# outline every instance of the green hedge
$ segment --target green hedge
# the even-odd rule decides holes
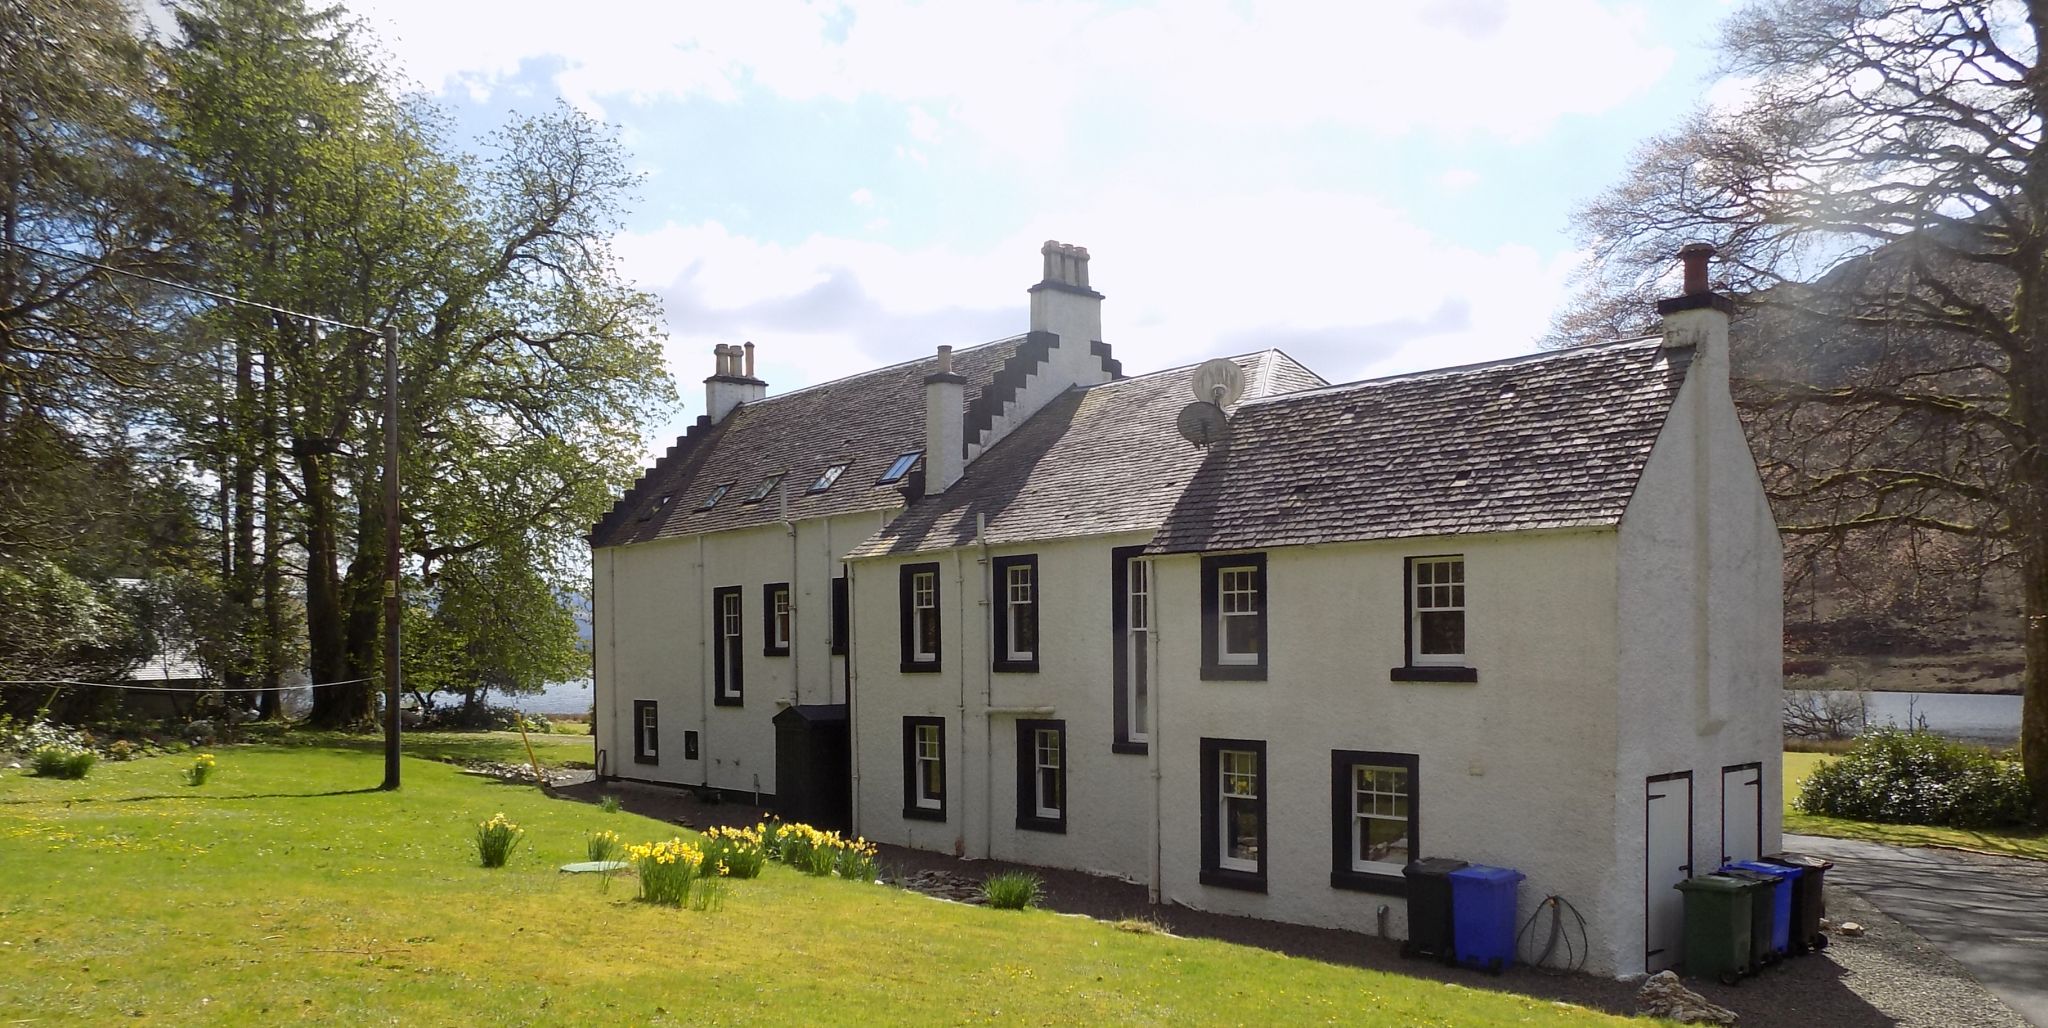
[[[1999,759],[1989,752],[1928,733],[1887,727],[1865,733],[1843,757],[1822,764],[1803,782],[1797,807],[1805,813],[1879,822],[1970,828],[1992,828],[2026,824],[2031,816],[2030,794],[2019,763]]]

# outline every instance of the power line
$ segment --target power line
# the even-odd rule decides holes
[[[254,693],[357,684],[374,680],[370,678],[357,679],[299,685],[282,685],[274,687],[224,687],[208,686],[186,687],[168,684],[158,685],[141,685],[129,683],[103,683],[74,680],[26,680],[0,681],[0,686],[80,686],[124,690],[161,692],[222,693]]]
[[[224,302],[267,311],[333,327],[347,329],[377,335],[380,329],[336,320],[276,306],[189,284],[170,280],[104,264],[72,254],[42,249],[17,242],[0,239],[0,245],[50,258],[68,261],[94,269],[204,296]]]

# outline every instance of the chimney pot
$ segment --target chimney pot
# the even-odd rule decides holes
[[[1683,266],[1683,294],[1688,296],[1704,294],[1709,291],[1708,262],[1716,255],[1716,249],[1711,243],[1696,242],[1687,244],[1680,249],[1679,256]]]
[[[937,350],[937,374],[949,374],[953,373],[952,358],[952,347],[948,345],[938,345]]]
[[[755,377],[755,344],[748,340],[744,345],[744,377],[751,378]]]

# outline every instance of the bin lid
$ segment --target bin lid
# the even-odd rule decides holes
[[[1802,868],[1824,871],[1835,867],[1833,863],[1824,859],[1803,854],[1789,853],[1780,853],[1767,856],[1765,860]]]
[[[1804,873],[1803,869],[1794,865],[1769,863],[1761,861],[1735,861],[1725,865],[1720,871],[1727,872],[1733,870],[1738,870],[1768,875],[1776,879],[1796,879]]]
[[[1774,886],[1783,880],[1783,876],[1777,874],[1729,866],[1725,866],[1714,873],[1751,883]]]
[[[1676,883],[1673,887],[1682,891],[1719,892],[1743,892],[1756,887],[1757,883],[1718,873],[1708,873]]]
[[[1412,876],[1444,875],[1467,866],[1466,861],[1451,858],[1437,857],[1419,858],[1404,867],[1404,874]]]
[[[1522,872],[1513,869],[1474,864],[1450,872],[1451,878],[1479,881],[1517,883],[1527,878]]]

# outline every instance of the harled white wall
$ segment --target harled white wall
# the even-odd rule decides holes
[[[1268,550],[1267,555],[1269,675],[1264,682],[1213,682],[1200,679],[1200,559],[1189,555],[1159,560],[1161,686],[1157,737],[1163,741],[1162,883],[1166,898],[1206,910],[1373,933],[1380,904],[1389,906],[1389,935],[1406,937],[1405,899],[1332,887],[1331,758],[1339,748],[1417,754],[1420,855],[1517,868],[1530,876],[1521,889],[1517,924],[1552,892],[1577,904],[1598,932],[1613,914],[1602,906],[1603,883],[1612,873],[1612,752],[1615,745],[1615,532],[1586,531],[1418,539]],[[1199,742],[1203,737],[1265,740],[1267,751],[1267,892],[1255,893],[1200,884],[1202,791]],[[1393,682],[1388,671],[1404,663],[1404,559],[1462,553],[1466,562],[1468,648],[1477,683]]]
[[[1728,392],[1725,327],[1715,326],[1716,311],[1685,312],[1699,349],[1622,523],[1618,588],[1621,601],[1620,717],[1629,728],[1620,743],[1615,804],[1617,874],[1610,903],[1634,913],[1619,922],[1623,931],[1606,941],[1606,960],[1622,974],[1644,970],[1645,778],[1690,770],[1693,778],[1692,845],[1694,874],[1713,870],[1722,857],[1722,768],[1752,762],[1761,763],[1762,853],[1782,848],[1782,555],[1780,538]]]
[[[594,552],[597,737],[609,775],[677,785],[707,785],[739,792],[775,793],[773,716],[791,703],[845,702],[845,660],[830,654],[831,582],[839,572],[838,556],[884,524],[888,513],[867,513],[795,522],[793,531],[778,525],[604,548]],[[734,584],[742,588],[744,705],[726,708],[712,703],[711,591]],[[791,582],[795,616],[791,654],[772,657],[763,655],[763,587],[776,582]],[[660,763],[635,764],[630,721],[634,699],[658,702]],[[700,732],[699,760],[685,761],[684,731]]]
[[[1111,753],[1113,739],[1112,548],[1146,541],[1141,534],[990,548],[989,557],[1037,554],[1041,641],[1038,672],[994,672],[990,662],[992,606],[984,602],[987,569],[978,547],[855,562],[854,607],[856,651],[855,742],[859,749],[858,828],[867,838],[920,848],[1103,873],[1143,882],[1150,870],[1150,765],[1147,755]],[[1067,829],[1064,835],[1017,828],[1016,723],[1019,717],[1066,721]],[[904,818],[902,719],[908,715],[946,718],[948,794],[946,823]],[[900,662],[899,568],[910,563],[938,563],[941,575],[942,659],[939,673],[902,673]]]

